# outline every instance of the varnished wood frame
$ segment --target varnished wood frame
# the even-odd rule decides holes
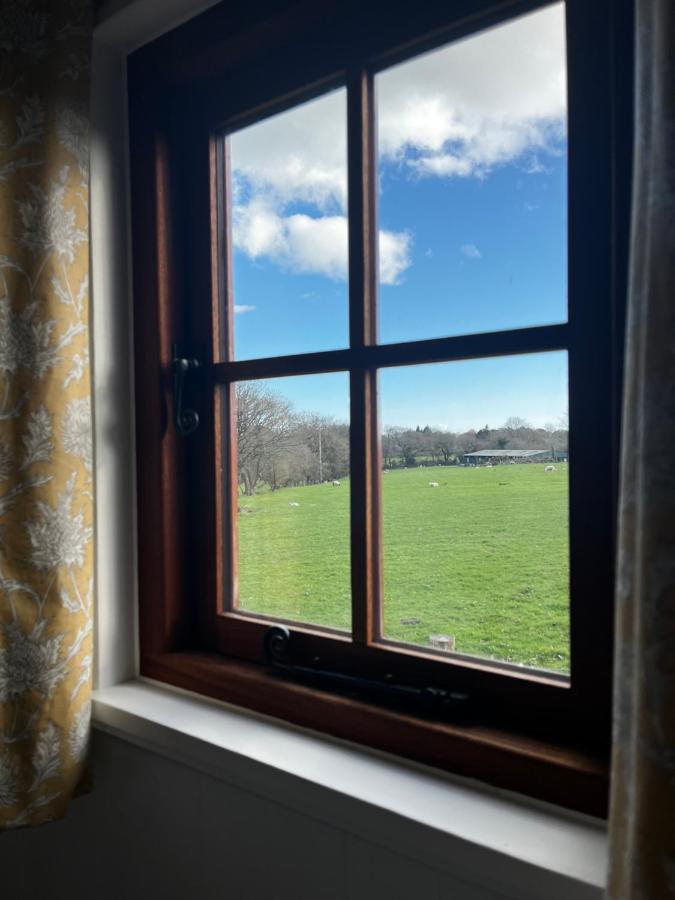
[[[228,209],[212,199],[226,197],[226,144],[217,138],[224,124],[250,121],[269,111],[269,86],[246,70],[256,51],[322,31],[316,4],[294,3],[232,36],[222,24],[222,40],[254,85],[239,80],[237,102],[224,102],[214,87],[214,73],[223,68],[212,51],[220,7],[130,60],[135,307],[139,477],[139,528],[142,673],[494,782],[596,812],[603,808],[609,723],[612,593],[622,282],[610,260],[617,257],[615,194],[620,161],[599,171],[599,158],[617,159],[616,110],[609,101],[616,72],[609,64],[614,27],[603,1],[591,9],[581,0],[568,2],[570,76],[570,182],[589,188],[572,192],[570,206],[571,297],[600,296],[601,302],[571,303],[567,325],[375,347],[374,255],[361,252],[374,232],[373,177],[360,178],[369,168],[352,162],[373,157],[369,82],[375,69],[410,53],[543,4],[535,2],[458,2],[456,23],[449,29],[440,3],[414,14],[387,3],[392,28],[365,54],[368,38],[331,34],[342,68],[312,46],[305,79],[315,94],[342,80],[350,86],[348,115],[350,167],[350,350],[258,361],[233,361],[231,314],[213,320],[214,299],[229,293],[227,268],[213,264],[227,236]],[[442,661],[432,653],[416,653],[376,640],[380,575],[373,551],[379,516],[379,482],[366,474],[377,470],[377,425],[372,404],[375,369],[384,366],[570,348],[572,481],[581,500],[571,502],[571,553],[583,562],[572,571],[573,613],[572,688],[541,673],[513,672],[476,660]],[[237,379],[352,369],[352,508],[357,503],[352,530],[354,642],[313,629],[298,630],[299,651],[376,676],[392,670],[403,677],[468,689],[480,702],[479,722],[465,733],[478,742],[487,734],[483,763],[474,766],[457,744],[457,727],[415,720],[419,745],[413,752],[385,711],[303,689],[307,708],[297,709],[297,688],[274,679],[260,666],[261,634],[269,622],[226,612],[222,585],[236,555],[236,531],[224,526],[235,502],[234,453],[215,424],[232,422],[231,386]],[[170,425],[170,347],[177,334],[205,360],[199,393],[202,426],[196,440],[181,442]],[[585,758],[595,786],[560,796],[555,786],[560,760]],[[537,739],[545,777],[528,786],[508,759]],[[292,105],[303,93],[301,79],[276,80],[281,105]],[[325,3],[325,10],[345,22],[369,17],[357,5]],[[447,753],[424,753],[425,728],[447,733]],[[368,716],[371,729],[349,727],[349,702],[354,722]],[[592,469],[574,465],[585,456],[596,460]],[[594,394],[615,402],[593,403]]]

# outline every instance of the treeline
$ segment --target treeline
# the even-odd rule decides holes
[[[486,449],[543,450],[568,451],[568,431],[565,423],[550,424],[543,428],[535,428],[519,417],[511,417],[499,428],[490,428],[487,424],[482,429],[454,432],[444,429],[434,429],[427,425],[414,428],[385,427],[382,437],[382,449],[384,468],[409,467],[421,464],[450,465],[459,463],[465,454]]]
[[[244,494],[252,495],[263,483],[273,489],[338,480],[349,475],[349,429],[347,424],[325,416],[298,413],[286,399],[257,382],[239,383],[236,390],[239,485]],[[540,449],[567,450],[567,434],[566,422],[534,429],[523,419],[511,417],[498,429],[485,428],[457,433],[424,425],[415,428],[385,427],[382,437],[383,466],[388,469],[426,465],[454,465],[460,462],[464,454],[483,449]]]

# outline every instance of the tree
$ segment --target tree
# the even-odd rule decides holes
[[[394,427],[387,426],[384,430],[381,440],[382,453],[384,466],[386,468],[394,468],[399,451],[397,436],[399,430]]]
[[[460,454],[470,453],[476,451],[478,443],[477,438],[477,433],[472,430],[459,434],[457,440],[457,449]]]
[[[422,448],[422,442],[420,439],[420,431],[405,430],[398,433],[398,442],[403,460],[405,466],[411,467],[416,465],[416,459]]]
[[[272,473],[275,461],[282,452],[289,449],[297,438],[296,419],[291,405],[282,397],[254,382],[236,384],[236,411],[239,482],[247,495],[252,495],[261,480]]]
[[[313,414],[303,418],[301,426],[301,443],[309,449],[312,455],[313,463],[313,474],[307,479],[310,483],[338,479],[349,475],[349,430],[346,424],[336,422],[334,419]]]
[[[483,428],[474,433],[477,441],[482,447],[487,446],[491,443],[491,432],[490,428],[487,423]]]
[[[444,464],[448,465],[452,457],[456,455],[457,451],[457,435],[446,431],[433,432],[434,444],[433,442],[434,449],[440,456]]]
[[[528,429],[531,427],[526,419],[516,416],[510,416],[503,425],[505,429],[510,432],[518,431]]]

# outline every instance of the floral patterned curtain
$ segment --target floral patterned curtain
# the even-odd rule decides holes
[[[88,321],[88,113],[92,4],[87,0],[0,0],[0,828],[34,824],[61,816],[82,779],[89,733],[93,594],[93,500]]]
[[[673,452],[675,445],[675,3],[671,0],[636,0],[637,114],[630,292],[629,297],[620,521],[614,754],[612,778],[609,897],[613,900],[664,900],[675,897],[675,480]]]

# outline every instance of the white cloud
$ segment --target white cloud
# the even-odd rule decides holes
[[[268,259],[288,271],[323,275],[335,280],[346,280],[348,276],[348,219],[342,215],[312,217],[303,213],[282,215],[262,200],[255,199],[234,209],[234,246],[253,259]],[[410,263],[411,236],[404,232],[379,231],[380,279],[383,284],[396,284]]]
[[[311,203],[319,209],[332,212],[345,210],[347,199],[346,102],[346,90],[340,89],[290,110],[262,121],[231,136],[230,145],[236,202],[240,202],[248,195],[267,198],[267,202],[276,207],[295,202]]]
[[[484,177],[492,167],[514,160],[526,152],[532,155],[538,167],[537,152],[554,151],[565,129],[566,97],[564,6],[558,4],[423,56],[384,72],[377,77],[380,151],[386,156],[402,160],[419,175]]]
[[[234,311],[235,315],[242,314],[254,311],[256,309],[255,305],[239,304],[234,304]]]
[[[394,285],[400,282],[401,277],[411,263],[411,254],[412,238],[409,232],[392,232],[380,230],[379,235],[379,263],[380,283],[387,285]]]
[[[461,246],[460,251],[465,257],[473,259],[478,259],[482,257],[482,255],[480,251],[474,243],[468,243]]]
[[[540,161],[538,157],[534,155],[525,163],[524,169],[527,174],[538,174],[546,172],[546,168]]]
[[[528,175],[542,170],[544,155],[558,153],[565,133],[566,95],[564,5],[559,3],[387,70],[377,76],[379,149],[381,158],[401,167],[410,177],[487,178],[495,167],[516,161]],[[317,273],[336,279],[346,278],[347,230],[346,92],[340,89],[231,135],[231,146],[237,247],[253,259],[265,257],[291,271]],[[411,236],[406,232],[381,232],[380,237],[381,274],[384,284],[397,284],[411,263]]]

